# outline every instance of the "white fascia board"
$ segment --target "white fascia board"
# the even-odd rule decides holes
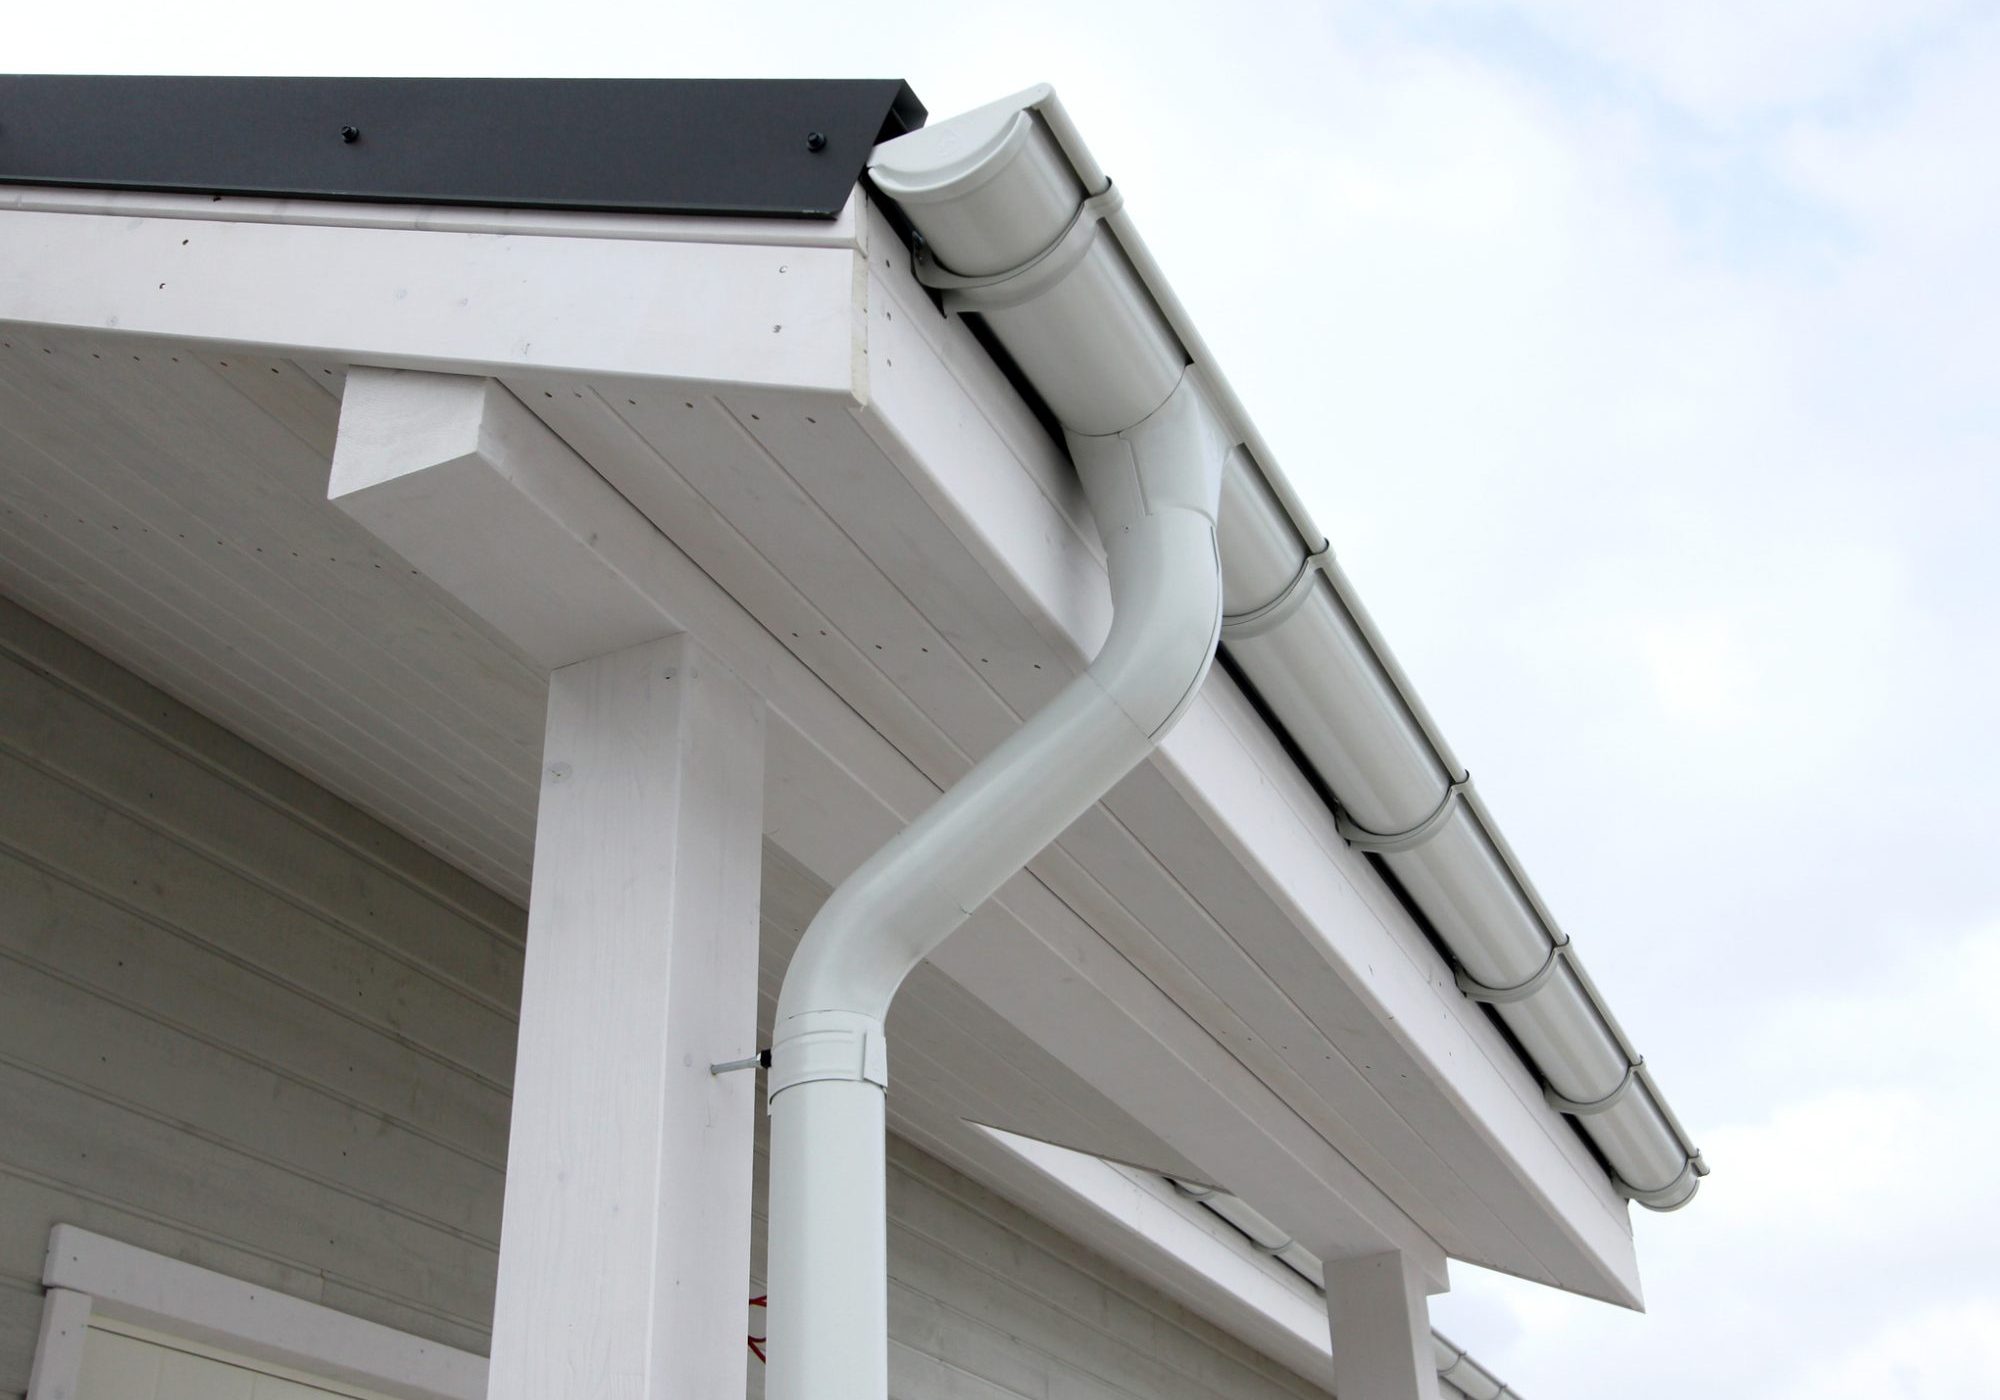
[[[797,243],[685,238],[686,221],[586,215],[419,214],[297,201],[213,200],[206,218],[188,197],[115,193],[67,196],[25,190],[0,203],[0,321],[157,336],[376,365],[501,374],[527,371],[663,378],[851,393],[857,363],[858,321],[854,221],[772,223],[759,232],[794,231]]]

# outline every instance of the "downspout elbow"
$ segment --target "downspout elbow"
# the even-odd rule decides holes
[[[1004,883],[1144,758],[1195,696],[1215,653],[1223,600],[1215,531],[1222,473],[1230,446],[1194,370],[1189,370],[1158,410],[1123,432],[1068,436],[1105,548],[1114,609],[1111,628],[1090,667],[839,886],[809,926],[788,968],[778,1005],[771,1094],[796,1081],[787,1065],[787,1041],[834,1026],[878,1023],[907,974]]]
[[[1148,750],[1184,712],[1212,663],[1219,639],[1221,574],[1217,530],[1222,475],[1231,446],[1207,397],[1198,371],[1190,367],[1158,409],[1128,430],[1104,435],[1066,434],[1106,551],[1114,612],[1114,625],[1087,672],[1146,737]]]

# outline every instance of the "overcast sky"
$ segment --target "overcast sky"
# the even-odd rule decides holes
[[[0,67],[27,71],[902,76],[940,117],[1044,79],[1055,82],[1198,321],[1716,1171],[1689,1210],[1637,1219],[1651,1312],[1643,1317],[1462,1268],[1434,1319],[1528,1396],[1972,1397],[2000,1385],[2000,860],[1994,856],[2000,636],[2000,7],[1911,0],[1299,4],[935,5],[568,3],[16,4],[7,7]]]

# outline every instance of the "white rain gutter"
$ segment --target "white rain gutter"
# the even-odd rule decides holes
[[[1106,548],[1115,619],[1091,667],[835,890],[805,933],[780,992],[768,1088],[771,1131],[769,1300],[771,1400],[883,1400],[887,1385],[883,1017],[906,975],[996,890],[1142,759],[1190,702],[1213,657],[1219,616],[1235,662],[1335,796],[1343,834],[1384,861],[1451,949],[1467,993],[1494,1004],[1542,1074],[1555,1107],[1578,1116],[1627,1195],[1662,1209],[1684,1203],[1704,1169],[1431,725],[1237,401],[1049,88],[1039,87],[876,148],[868,173],[920,235],[919,273],[952,310],[979,315],[1061,424]]]
[[[1165,1180],[1180,1195],[1220,1217],[1246,1239],[1252,1247],[1287,1267],[1323,1297],[1325,1290],[1323,1261],[1239,1198],[1215,1188],[1199,1186],[1169,1176]],[[1434,1362],[1440,1380],[1473,1400],[1522,1400],[1519,1394],[1491,1374],[1465,1350],[1440,1333],[1432,1331]]]
[[[1216,527],[1224,461],[1233,444],[1205,386],[1111,239],[1097,239],[1095,222],[1064,235],[1084,197],[1081,187],[1023,188],[1054,169],[1046,164],[959,159],[962,128],[942,127],[877,151],[876,182],[932,222],[935,255],[977,278],[962,285],[966,302],[1006,325],[1040,375],[1055,373],[1071,391],[1058,411],[1107,554],[1114,621],[1089,668],[837,888],[808,927],[788,968],[778,1002],[768,1085],[771,1137],[767,1391],[772,1400],[881,1400],[887,1393],[884,1095],[887,1080],[883,1017],[906,975],[1016,872],[1139,763],[1191,702],[1214,657],[1223,605]]]
[[[1541,1079],[1550,1105],[1575,1119],[1624,1196],[1656,1210],[1674,1210],[1692,1198],[1706,1166],[1590,979],[1389,650],[1213,359],[1051,89],[1039,86],[880,148],[870,173],[918,232],[923,280],[945,292],[947,307],[980,314],[1063,423],[1092,417],[1094,342],[1081,325],[980,305],[978,269],[958,266],[951,250],[989,236],[1026,249],[1038,231],[1066,220],[1066,230],[1044,256],[1051,264],[1104,229],[1183,356],[1202,372],[1235,444],[1224,479],[1220,530],[1226,606],[1222,651],[1332,797],[1340,831],[1393,877],[1448,950],[1463,994],[1490,1005]],[[950,149],[963,183],[1004,179],[1010,192],[999,228],[981,228],[986,206],[964,201],[938,206],[899,185],[900,151],[921,140],[927,152]]]

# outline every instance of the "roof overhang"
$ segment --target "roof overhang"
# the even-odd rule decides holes
[[[25,188],[0,192],[0,391],[6,589],[503,891],[526,887],[545,665],[464,589],[409,575],[324,497],[341,381],[352,365],[491,378],[550,434],[550,475],[526,488],[550,524],[543,556],[508,563],[612,590],[577,616],[614,645],[630,625],[691,632],[768,697],[774,720],[768,787],[767,978],[772,983],[815,900],[1083,665],[1108,623],[1101,555],[1068,460],[962,321],[940,315],[885,217],[853,190],[832,220],[740,220]],[[1228,1187],[1326,1257],[1388,1246],[1474,1262],[1627,1304],[1639,1294],[1625,1206],[1590,1153],[1359,852],[1253,701],[1221,670],[1158,753],[982,910],[899,1001],[897,1131],[1034,1206],[1052,1207],[973,1123],[987,1123]],[[250,531],[329,545],[331,569],[287,581],[248,555]],[[118,528],[156,513],[216,526],[227,562]],[[336,627],[352,674],[329,681],[305,631]]]

